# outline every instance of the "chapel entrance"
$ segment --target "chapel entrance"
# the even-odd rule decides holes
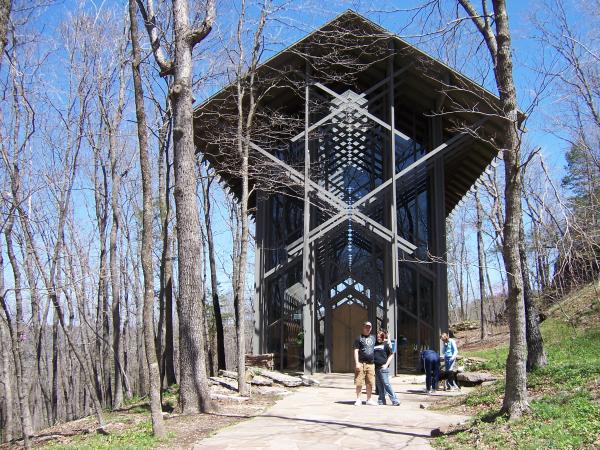
[[[345,303],[333,309],[332,314],[332,372],[354,372],[353,341],[359,336],[363,323],[368,320],[368,309],[356,303],[349,304]]]

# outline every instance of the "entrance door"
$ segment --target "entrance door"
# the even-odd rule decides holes
[[[354,372],[353,342],[360,334],[362,330],[362,324],[368,320],[368,310],[357,304],[345,304],[336,308],[332,312],[332,372]]]

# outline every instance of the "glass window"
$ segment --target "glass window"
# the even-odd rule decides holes
[[[433,283],[428,279],[421,275],[419,278],[419,315],[421,320],[431,325],[433,321]]]
[[[398,311],[397,334],[397,367],[400,369],[414,370],[418,368],[419,348],[418,320],[415,317],[400,309]]]
[[[397,294],[397,303],[400,307],[404,308],[416,316],[417,314],[417,303],[416,280],[416,272],[400,262],[399,273],[399,286]]]

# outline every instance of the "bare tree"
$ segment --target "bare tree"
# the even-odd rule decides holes
[[[10,20],[10,15],[12,7],[12,0],[0,0],[0,68],[3,59],[4,51],[7,41],[7,37]]]
[[[188,0],[174,0],[172,8],[174,26],[173,59],[167,59],[160,40],[153,2],[148,0],[145,7],[142,1],[137,1],[144,19],[156,62],[163,76],[172,75],[174,79],[170,94],[173,111],[173,132],[176,218],[178,251],[179,295],[178,299],[180,360],[180,402],[183,413],[194,413],[212,409],[208,388],[204,350],[203,322],[204,306],[201,301],[204,289],[202,282],[202,243],[200,233],[199,214],[195,193],[196,186],[195,179],[192,80],[192,51],[211,31],[215,17],[215,0],[206,0],[204,18],[201,24],[190,24]]]
[[[511,37],[506,2],[502,0],[492,0],[492,9],[490,9],[487,0],[482,1],[482,12],[478,12],[470,0],[457,0],[460,4],[483,38],[493,63],[494,74],[502,109],[499,113],[504,120],[505,127],[504,131],[503,156],[505,175],[505,218],[503,232],[504,240],[503,253],[509,288],[507,304],[510,334],[509,351],[506,368],[506,388],[502,410],[509,415],[511,419],[516,419],[528,410],[526,364],[527,354],[526,349],[526,321],[523,294],[523,283],[521,262],[519,253],[522,183],[520,150],[521,140],[519,126],[520,121],[513,72]]]
[[[173,239],[170,224],[172,218],[171,185],[171,170],[172,164],[170,159],[171,131],[172,120],[169,100],[167,99],[166,109],[160,111],[162,118],[158,135],[159,153],[158,175],[159,179],[159,214],[161,225],[161,235],[162,245],[160,267],[160,309],[157,338],[158,355],[161,360],[161,381],[166,378],[167,385],[172,385],[177,382],[175,372],[173,322],[173,278],[172,245]],[[163,321],[164,323],[164,350],[162,350],[162,337]]]
[[[119,130],[121,126],[125,104],[125,94],[126,82],[124,74],[125,64],[124,52],[127,41],[123,35],[117,35],[119,39],[115,42],[110,37],[106,45],[115,43],[117,48],[111,54],[114,62],[110,64],[98,64],[95,71],[98,105],[101,122],[101,131],[107,136],[108,156],[108,170],[110,174],[110,196],[105,192],[106,197],[110,199],[111,221],[108,250],[109,258],[110,287],[112,318],[112,348],[114,365],[112,401],[113,410],[122,407],[123,397],[122,352],[121,295],[118,261],[119,257],[119,250],[117,246],[120,223],[120,210],[119,197],[121,181],[121,174],[125,171],[121,164],[121,155]],[[101,220],[107,220],[105,215]],[[116,87],[116,100],[114,91]]]
[[[483,235],[483,209],[480,197],[479,188],[475,193],[476,213],[477,250],[478,252],[478,273],[479,283],[480,305],[480,338],[483,340],[486,334],[485,319],[484,306],[486,294],[485,287],[485,274],[487,265],[485,259]]]
[[[257,101],[255,90],[256,69],[262,52],[261,40],[270,4],[268,0],[262,1],[259,18],[255,30],[247,62],[244,36],[247,18],[247,8],[246,1],[242,0],[236,38],[238,59],[235,63],[237,119],[237,130],[235,141],[238,157],[241,162],[240,173],[242,187],[240,201],[240,231],[239,252],[233,266],[238,268],[234,277],[234,306],[237,342],[238,388],[241,395],[247,394],[245,366],[245,288],[248,245],[249,240],[248,209],[250,192],[249,187],[249,159],[250,143],[257,106]]]
[[[220,302],[219,290],[215,252],[214,234],[212,224],[212,212],[211,207],[212,203],[211,196],[212,195],[211,188],[216,176],[206,165],[205,177],[201,172],[200,178],[202,189],[204,220],[206,232],[210,273],[211,293],[214,315],[217,350],[217,361],[218,369],[222,370],[226,370],[225,345],[223,320]]]
[[[567,163],[565,176],[562,181],[563,187],[569,190],[567,204],[570,214],[566,221],[561,246],[561,255],[553,284],[568,289],[595,279],[600,271],[600,241],[597,234],[600,227],[597,211],[600,204],[600,99],[600,82],[598,70],[600,60],[599,29],[600,16],[597,2],[588,3],[547,0],[532,18],[538,41],[552,65],[540,65],[543,72],[553,78],[558,110],[549,120],[549,131],[565,141],[567,147],[565,157]],[[586,17],[585,21],[580,21],[580,17]]]
[[[152,253],[152,188],[151,171],[148,154],[148,142],[143,90],[140,72],[141,54],[139,42],[135,0],[129,0],[130,29],[133,55],[132,60],[132,69],[134,82],[136,113],[139,146],[140,164],[142,179],[143,202],[142,237],[141,259],[144,277],[143,302],[143,324],[146,359],[150,388],[150,401],[153,431],[155,436],[161,437],[165,435],[162,413],[160,387],[160,372],[155,350],[153,318],[154,293],[153,284]]]

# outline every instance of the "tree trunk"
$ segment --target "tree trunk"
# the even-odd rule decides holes
[[[10,16],[12,4],[12,0],[0,0],[0,67],[2,66],[2,62],[4,54],[4,50],[7,42],[7,37],[9,25]]]
[[[179,322],[180,370],[180,404],[184,414],[193,414],[212,410],[207,378],[203,326],[204,306],[202,302],[204,286],[202,284],[202,243],[200,234],[199,213],[196,198],[195,167],[195,152],[193,139],[192,54],[191,29],[189,23],[188,0],[173,0],[173,6],[175,61],[174,68],[174,83],[170,92],[173,109],[174,172],[175,180],[174,194],[176,209],[179,280],[178,312]]]
[[[547,365],[547,360],[543,344],[543,340],[539,326],[539,313],[534,298],[528,274],[528,268],[525,241],[526,236],[522,216],[519,225],[520,233],[519,252],[521,264],[523,281],[526,322],[527,357],[526,368],[528,372]]]
[[[108,346],[110,330],[108,316],[107,268],[106,259],[106,237],[108,202],[108,193],[106,167],[99,152],[96,148],[94,157],[95,161],[94,177],[95,191],[95,205],[96,219],[98,223],[99,243],[99,267],[96,324],[96,349],[98,360],[95,366],[96,390],[104,406],[108,406],[112,400],[110,385],[110,374],[106,364],[110,359]],[[98,171],[100,171],[102,179],[100,182]]]
[[[138,264],[132,260],[134,278],[133,279],[135,295],[136,311],[136,335],[137,359],[138,369],[137,380],[138,386],[137,391],[138,395],[142,396],[148,394],[148,387],[146,369],[147,367],[146,362],[143,326],[143,293],[140,284],[141,277]],[[139,254],[136,256],[141,263],[141,246],[138,246],[138,250]],[[131,239],[128,234],[128,241],[131,242]]]
[[[249,137],[245,134],[249,131],[244,129],[244,90],[242,86],[242,80],[238,76],[237,88],[238,123],[237,130],[237,145],[242,164],[241,170],[242,190],[240,201],[240,221],[241,227],[239,245],[239,255],[237,259],[234,280],[234,310],[237,345],[238,389],[240,395],[247,395],[247,391],[245,367],[245,284],[247,258],[248,222],[248,199],[249,195],[248,186],[248,155],[247,150],[249,143]],[[240,67],[242,62],[243,56],[240,56]],[[239,55],[243,55],[242,50]]]
[[[29,385],[27,376],[24,372],[23,351],[21,343],[25,341],[25,325],[23,315],[23,307],[21,275],[20,269],[13,248],[12,234],[13,228],[14,216],[11,214],[6,224],[4,232],[6,241],[8,258],[12,269],[14,281],[15,311],[14,326],[9,326],[12,344],[13,362],[14,360],[17,394],[21,423],[21,428],[25,447],[30,449],[31,445],[30,439],[33,435],[33,430],[29,402]],[[5,308],[7,319],[10,317],[8,308]],[[14,194],[15,189],[13,188],[13,198],[16,197]],[[19,201],[18,196],[14,202]],[[14,169],[18,172],[18,167]]]
[[[118,195],[120,180],[117,170],[116,156],[114,147],[117,143],[111,142],[109,146],[112,185],[111,192],[112,223],[109,238],[109,260],[111,284],[112,310],[113,339],[114,381],[114,387],[112,408],[117,409],[121,408],[123,401],[122,367],[121,358],[121,344],[122,340],[121,319],[120,280],[118,264],[119,259],[117,245],[117,238],[119,227],[119,212]],[[114,138],[112,135],[109,139],[114,142]]]
[[[226,370],[226,365],[223,320],[219,298],[215,252],[211,215],[211,207],[210,190],[213,178],[209,173],[207,168],[206,177],[206,182],[202,181],[202,186],[204,206],[204,214],[207,238],[208,254],[210,269],[211,290],[216,332],[218,367],[219,370]]]
[[[132,47],[132,68],[134,85],[136,113],[143,197],[142,240],[141,260],[144,278],[143,325],[146,359],[150,388],[150,402],[153,431],[154,435],[162,438],[165,434],[162,412],[160,389],[160,375],[159,366],[156,355],[154,336],[153,315],[154,296],[153,281],[154,276],[152,266],[152,190],[151,169],[148,154],[148,144],[147,129],[142,82],[140,73],[141,53],[138,35],[135,0],[129,0],[130,27]]]
[[[0,442],[9,442],[13,437],[13,405],[13,392],[12,371],[10,365],[9,345],[10,341],[10,332],[5,331],[5,325],[7,318],[0,316],[0,340],[3,344],[0,349],[0,355],[1,359],[0,368],[0,382],[3,392],[3,416],[0,420],[2,420],[2,430]],[[0,242],[0,296],[5,296],[4,269],[3,250]],[[0,301],[4,304],[4,298]]]
[[[174,356],[173,311],[173,286],[172,282],[173,270],[171,247],[172,239],[169,229],[169,224],[171,220],[170,179],[169,136],[171,119],[168,111],[160,131],[159,140],[161,151],[159,166],[159,179],[160,213],[162,232],[162,249],[160,270],[161,290],[161,307],[164,324],[164,349],[161,356],[162,360],[161,385],[163,377],[166,377],[166,384],[170,386],[177,383],[175,371]],[[158,328],[162,333],[162,324]],[[163,339],[156,339],[162,343]]]
[[[485,321],[484,306],[486,294],[485,287],[485,268],[486,264],[484,251],[483,232],[483,210],[479,195],[479,190],[477,190],[475,196],[477,217],[476,220],[477,238],[478,260],[479,292],[480,290],[480,337],[482,341],[485,337],[486,333]]]
[[[520,233],[519,228],[522,213],[521,206],[521,195],[522,189],[520,159],[520,139],[518,135],[518,114],[516,92],[513,75],[510,32],[505,0],[493,0],[496,32],[497,52],[495,60],[495,77],[506,122],[504,158],[505,178],[505,200],[506,206],[503,233],[504,240],[503,251],[504,261],[507,274],[508,288],[507,308],[510,333],[509,350],[506,369],[506,387],[502,410],[513,419],[520,417],[528,408],[526,380],[526,325],[523,295],[523,281],[519,250]]]
[[[125,320],[123,326],[123,374],[125,394],[127,399],[131,399],[133,395],[129,374],[131,372],[130,367],[131,367],[129,354],[131,338],[131,331],[130,327],[131,319],[131,309],[129,304],[130,296],[130,286],[128,278],[127,280],[128,260],[128,251],[127,249],[121,259],[120,268],[122,284],[123,298],[123,303],[125,314]],[[122,243],[121,248],[125,247]]]

